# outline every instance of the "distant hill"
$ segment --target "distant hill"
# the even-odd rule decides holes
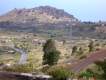
[[[61,9],[59,9],[49,6],[39,6],[41,7],[37,7],[29,9],[15,9],[5,14],[0,16],[0,30],[10,31],[27,32],[31,32],[39,34],[45,36],[53,37],[57,38],[61,38],[65,39],[73,37],[80,37],[97,38],[106,39],[106,22],[95,23],[91,22],[82,22],[77,19],[77,18]]]
[[[18,22],[23,23],[32,22],[47,23],[54,23],[66,21],[70,22],[74,22],[78,20],[74,17],[74,16],[69,14],[63,10],[54,8],[55,7],[45,6],[39,6],[41,7],[37,7],[29,9],[24,9],[26,8],[22,9],[15,9],[1,16],[0,17],[0,22],[6,21],[13,22]]]
[[[72,28],[72,35],[74,36],[86,38],[86,37],[91,38],[95,38],[99,39],[97,38],[102,39],[106,39],[106,23],[94,22],[96,23],[90,22],[82,22],[78,24],[73,27]]]
[[[68,13],[61,9],[57,9],[53,7],[49,6],[39,6],[41,7],[37,7],[29,9],[15,9],[5,14],[0,16],[0,26],[1,30],[6,30],[7,32],[7,30],[11,31],[32,32],[39,34],[45,35],[51,37],[49,36],[54,37],[64,37],[62,36],[67,37],[65,36],[70,37],[68,36],[72,34],[71,30],[72,32],[72,26],[77,24],[78,23],[79,23],[78,19],[76,18],[72,15]]]

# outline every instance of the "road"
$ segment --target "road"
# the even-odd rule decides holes
[[[102,60],[106,58],[106,49],[102,49],[102,50],[90,53],[89,57],[88,55],[87,58],[84,59],[78,62],[76,63],[78,64],[73,64],[72,66],[72,70],[75,72],[79,72],[84,69],[85,69],[91,64],[95,63],[97,61]]]
[[[24,50],[12,47],[12,49],[13,49],[18,52],[21,53],[21,56],[18,63],[21,64],[25,64],[27,61],[27,54]]]

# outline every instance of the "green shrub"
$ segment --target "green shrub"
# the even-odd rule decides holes
[[[48,74],[52,76],[53,78],[53,80],[64,80],[68,79],[68,78],[73,76],[73,73],[70,71],[62,67],[57,68],[56,66],[56,68],[52,68],[48,70]]]

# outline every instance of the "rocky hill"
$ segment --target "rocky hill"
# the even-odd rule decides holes
[[[82,37],[86,38],[84,37],[97,38],[106,39],[106,22],[95,23],[91,22],[81,22],[76,18],[72,15],[68,13],[61,9],[59,9],[49,6],[39,6],[41,7],[37,7],[29,9],[15,9],[5,14],[0,16],[0,30],[11,31],[32,32],[45,36],[53,37],[58,38],[56,37],[65,38],[63,39],[69,38],[73,36],[78,37]]]
[[[57,9],[53,7],[47,6],[39,6],[41,7],[37,7],[29,9],[15,9],[5,14],[0,16],[0,29],[2,30],[17,31],[32,32],[48,36],[57,37],[59,36],[60,37],[64,36],[65,37],[68,35],[72,34],[72,32],[70,32],[72,28],[72,26],[77,24],[78,23],[79,23],[78,19],[76,18],[72,15],[68,13],[61,9]]]
[[[0,17],[0,22],[8,21],[11,22],[19,22],[23,23],[32,22],[47,23],[56,23],[65,21],[68,22],[66,21],[70,22],[74,22],[78,20],[74,17],[74,16],[69,14],[63,10],[54,8],[55,7],[45,6],[39,6],[41,7],[37,7],[29,9],[24,9],[26,8],[22,9],[15,9],[1,16]]]

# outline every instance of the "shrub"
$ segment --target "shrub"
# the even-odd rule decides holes
[[[95,42],[91,41],[88,46],[89,48],[89,52],[95,51],[94,50],[94,43]]]
[[[72,51],[72,55],[75,55],[73,54],[77,52],[77,46],[73,46]]]
[[[62,67],[54,67],[56,68],[52,68],[48,70],[48,74],[52,76],[53,78],[53,80],[65,80],[69,78],[71,76],[72,78],[73,74],[73,73],[67,69],[66,69]]]
[[[9,67],[4,67],[3,69],[4,71],[15,72],[21,72],[19,73],[24,72],[26,73],[33,72],[33,66],[30,64],[24,64],[22,65],[16,65]]]

